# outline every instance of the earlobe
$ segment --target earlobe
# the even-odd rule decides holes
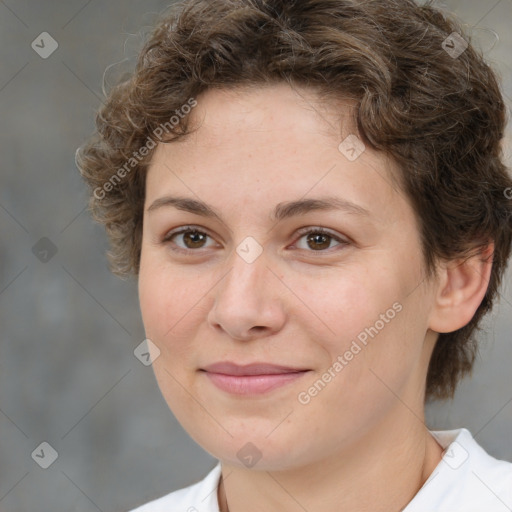
[[[491,274],[494,248],[492,241],[483,249],[476,254],[466,259],[449,261],[441,264],[438,273],[438,281],[435,294],[435,299],[430,318],[429,329],[439,333],[446,333],[455,331],[468,324],[481,303],[487,290]]]

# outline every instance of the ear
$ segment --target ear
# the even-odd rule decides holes
[[[435,292],[435,300],[430,317],[429,329],[439,333],[447,333],[460,329],[469,323],[484,297],[487,290],[491,274],[494,245],[491,241],[485,248],[477,254],[466,259],[443,262],[438,269],[438,282]]]

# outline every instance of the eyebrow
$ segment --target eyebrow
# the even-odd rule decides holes
[[[333,196],[325,196],[327,197],[304,199],[278,203],[271,215],[271,220],[276,221],[280,221],[295,216],[304,215],[312,211],[323,211],[332,210],[345,211],[346,213],[364,216],[369,216],[370,212],[361,206],[347,200]],[[208,218],[213,218],[224,223],[220,213],[213,207],[201,201],[186,197],[172,196],[165,196],[155,200],[147,209],[147,212],[152,212],[164,207],[172,207],[184,211]]]

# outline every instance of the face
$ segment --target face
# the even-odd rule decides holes
[[[398,172],[389,159],[367,147],[359,156],[348,104],[321,106],[309,89],[294,90],[284,84],[253,90],[211,90],[199,97],[190,121],[198,129],[185,140],[158,146],[148,171],[139,280],[140,303],[146,334],[161,352],[152,364],[162,393],[179,422],[202,447],[218,459],[240,466],[248,456],[261,457],[257,467],[268,470],[285,469],[321,460],[338,450],[349,449],[364,437],[405,412],[401,401],[422,408],[424,382],[431,348],[428,321],[434,291],[425,278],[417,221],[409,202],[393,181]]]

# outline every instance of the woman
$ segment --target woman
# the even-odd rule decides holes
[[[512,464],[488,456],[466,429],[432,432],[424,424],[425,399],[451,397],[460,379],[470,371],[476,354],[475,329],[494,302],[509,257],[512,237],[512,183],[500,154],[506,112],[495,76],[464,37],[459,26],[431,6],[419,6],[409,0],[189,0],[177,5],[160,21],[141,54],[133,76],[113,89],[97,117],[98,134],[77,153],[77,164],[91,189],[91,209],[111,238],[113,271],[138,276],[140,304],[152,363],[163,397],[189,435],[220,462],[201,482],[137,508],[139,512],[172,510],[237,512],[268,511],[506,511],[512,509]]]

